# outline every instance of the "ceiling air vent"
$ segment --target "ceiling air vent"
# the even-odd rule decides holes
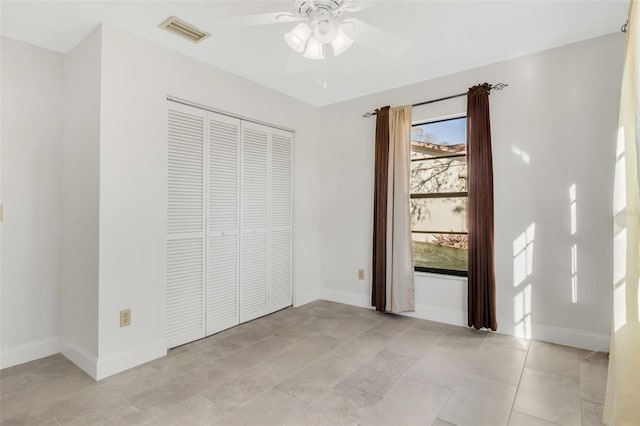
[[[210,36],[210,34],[201,30],[190,24],[172,15],[158,26],[172,33],[187,39],[195,43],[198,43]]]

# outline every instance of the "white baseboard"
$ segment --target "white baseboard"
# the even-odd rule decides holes
[[[346,304],[359,307],[367,308],[371,308],[371,305],[369,297],[359,294],[351,292],[342,291],[324,288],[322,294],[322,299],[334,302]]]
[[[595,350],[608,352],[610,343],[610,336],[593,332],[537,323],[531,323],[531,339],[575,347],[588,350]],[[467,326],[466,311],[445,308],[424,304],[417,304],[415,312],[402,314],[407,316],[460,326]],[[326,300],[370,309],[370,302],[367,296],[355,293],[328,289],[323,289],[322,298]],[[498,333],[515,336],[515,329],[509,320],[498,318]]]
[[[126,353],[108,358],[97,358],[86,350],[63,339],[60,340],[61,353],[95,380],[100,380],[115,374],[137,366],[161,357],[166,356],[167,350],[167,344],[166,339],[159,339],[151,343],[135,349]]]
[[[106,359],[99,359],[84,349],[61,338],[52,338],[29,344],[23,345],[3,351],[0,355],[1,368],[6,368],[56,354],[61,353],[72,362],[95,380],[100,380],[115,374],[164,356],[167,352],[167,344],[166,339],[161,339],[123,354]]]
[[[596,333],[588,331],[548,325],[534,322],[531,326],[531,339],[584,349],[586,350],[608,352],[610,347],[610,335]],[[510,321],[506,319],[502,320],[498,319],[499,333],[510,335],[517,335],[513,326],[509,327]]]
[[[86,373],[95,380],[97,376],[97,359],[95,356],[84,349],[63,339],[60,339],[60,351],[63,355]]]
[[[302,306],[317,300],[320,299],[320,293],[314,290],[315,291],[297,292],[295,293],[293,306],[296,307]]]
[[[167,340],[163,338],[132,350],[128,352],[107,358],[99,358],[97,364],[97,373],[95,379],[100,380],[150,361],[166,356],[167,352]]]
[[[41,340],[36,342],[15,346],[2,351],[0,354],[0,369],[11,367],[17,365],[38,359],[59,353],[60,349],[59,338],[55,337]]]

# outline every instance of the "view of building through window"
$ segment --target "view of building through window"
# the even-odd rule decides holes
[[[410,180],[413,250],[416,270],[461,275],[466,275],[467,267],[468,236],[467,231],[467,189],[466,134],[466,117],[414,125],[412,131],[411,175]]]

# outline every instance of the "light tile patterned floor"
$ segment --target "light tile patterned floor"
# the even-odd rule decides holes
[[[380,314],[370,310],[319,300],[297,309],[288,309],[170,351],[168,356],[96,383],[60,354],[0,371],[0,424],[5,425],[227,425],[445,425],[470,426],[599,425],[606,382],[607,357],[572,348],[521,339],[406,317]]]

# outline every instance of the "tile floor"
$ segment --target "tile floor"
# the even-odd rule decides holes
[[[471,426],[599,425],[605,391],[607,355],[484,332],[406,317],[380,314],[370,310],[324,301],[318,301],[296,309],[291,308],[170,351],[168,356],[96,383],[60,354],[0,371],[0,424],[5,425],[214,425],[398,425]]]

